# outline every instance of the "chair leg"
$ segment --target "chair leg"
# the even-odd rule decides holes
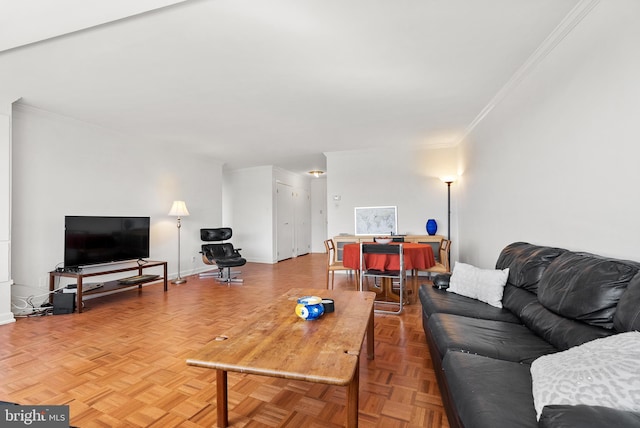
[[[206,278],[210,277],[219,278],[221,274],[220,271],[221,270],[213,270],[215,271],[211,271],[203,272],[199,274],[199,278]]]
[[[399,286],[399,303],[387,301],[374,301],[374,313],[382,313],[398,315],[401,314],[404,308],[406,277],[400,279]],[[375,309],[376,303],[379,305],[398,305],[398,310],[394,311],[379,309]],[[391,286],[393,287],[393,283]]]
[[[232,283],[243,283],[243,279],[232,277],[232,274],[238,272],[231,272],[231,268],[229,267],[227,268],[226,269],[226,273],[224,273],[218,278],[216,279],[220,282],[227,283],[228,286]]]

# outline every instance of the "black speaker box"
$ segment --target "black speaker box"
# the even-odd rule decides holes
[[[76,293],[54,293],[53,298],[53,315],[64,314],[70,314],[75,311],[75,307]]]

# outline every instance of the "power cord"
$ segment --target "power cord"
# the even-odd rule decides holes
[[[13,307],[20,311],[31,311],[30,313],[24,314],[19,314],[13,315],[19,317],[27,317],[48,315],[52,314],[53,309],[53,305],[48,302],[43,303],[38,307],[34,304],[33,300],[37,298],[48,296],[65,288],[65,286],[61,286],[45,293],[27,296],[14,296],[13,298],[24,304],[20,306],[12,302]],[[19,285],[25,287],[30,287],[24,284],[16,284],[13,285]]]

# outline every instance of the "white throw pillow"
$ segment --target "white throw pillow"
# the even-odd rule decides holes
[[[640,332],[634,331],[597,339],[561,352],[540,357],[533,362],[531,367],[532,390],[538,420],[545,405],[594,405],[629,411],[640,411]]]
[[[454,267],[450,281],[450,285],[447,291],[456,293],[461,295],[479,300],[495,307],[502,308],[501,302],[505,285],[508,279],[509,269],[499,270],[492,269],[492,270],[481,269],[468,264],[457,262]]]

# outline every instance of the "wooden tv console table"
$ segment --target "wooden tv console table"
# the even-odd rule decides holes
[[[142,288],[142,284],[148,282],[162,279],[165,293],[168,289],[167,278],[167,261],[149,261],[142,264],[137,264],[134,266],[125,267],[101,271],[88,272],[84,273],[81,269],[77,272],[67,271],[53,271],[49,273],[49,286],[50,292],[54,291],[56,277],[60,277],[75,278],[77,286],[76,291],[76,304],[78,313],[82,313],[82,303],[84,295],[91,295],[109,293],[118,290],[134,287],[137,285],[139,289]],[[83,279],[89,277],[100,276],[124,272],[138,271],[138,275],[143,275],[143,270],[146,269],[161,266],[163,269],[163,276],[146,281],[130,284],[122,284],[115,280],[105,282],[101,287],[91,290],[83,292],[82,288]],[[53,294],[51,293],[49,302],[53,303]]]

